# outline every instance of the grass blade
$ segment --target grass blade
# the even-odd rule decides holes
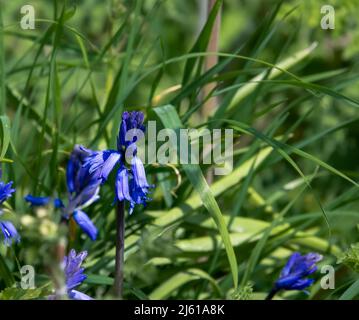
[[[211,190],[208,185],[199,166],[197,165],[190,164],[188,165],[182,165],[188,178],[191,182],[194,188],[199,194],[204,205],[216,223],[226,250],[232,274],[234,287],[237,288],[238,284],[238,267],[236,258],[233,247],[230,240],[228,230],[220,209]],[[154,109],[156,113],[159,117],[166,128],[177,129],[181,128],[182,124],[174,107],[170,105],[166,105],[162,107],[158,107]]]

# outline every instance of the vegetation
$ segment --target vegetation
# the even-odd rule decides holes
[[[145,166],[148,182],[155,185],[147,207],[137,206],[130,216],[126,203],[124,270],[124,299],[264,299],[270,291],[291,254],[315,252],[323,256],[308,294],[301,291],[283,291],[275,296],[280,299],[354,299],[359,297],[358,256],[359,196],[358,181],[359,132],[358,6],[355,0],[338,1],[217,0],[208,16],[198,1],[170,0],[34,1],[35,30],[23,30],[20,25],[23,0],[0,1],[0,111],[1,117],[0,156],[3,182],[12,181],[16,192],[4,204],[0,220],[11,220],[21,237],[21,241],[8,246],[0,244],[0,299],[46,299],[63,277],[60,266],[61,258],[72,249],[89,252],[83,264],[87,278],[79,289],[95,299],[111,298],[114,279],[116,231],[116,206],[114,202],[115,173],[101,186],[100,199],[85,210],[100,231],[94,242],[72,222],[61,224],[61,212],[50,203],[42,207],[32,207],[23,199],[27,194],[67,199],[66,167],[74,146],[80,144],[93,150],[115,149],[119,125],[124,111],[143,111],[146,123],[155,120],[158,128],[234,129],[234,169],[227,175],[213,175],[213,165],[149,164]],[[335,30],[322,30],[320,7],[332,3],[336,12]],[[335,270],[335,288],[324,290],[320,286],[321,267],[331,264]],[[34,266],[36,289],[21,289],[21,267],[25,265]],[[218,31],[218,44],[213,38]]]

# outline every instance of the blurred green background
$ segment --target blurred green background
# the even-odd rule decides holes
[[[146,112],[146,120],[160,120],[153,108],[172,104],[186,127],[207,126],[213,128],[248,127],[256,129],[252,135],[236,129],[234,172],[227,177],[211,176],[212,166],[200,166],[219,205],[221,216],[227,225],[238,268],[239,286],[235,286],[222,239],[201,194],[181,166],[146,166],[150,179],[157,186],[147,209],[139,208],[126,219],[125,298],[192,299],[215,298],[244,299],[263,299],[275,280],[290,253],[295,250],[302,252],[317,251],[325,256],[321,265],[332,264],[336,270],[335,290],[321,290],[319,271],[309,295],[297,292],[285,292],[280,298],[302,299],[358,298],[359,290],[346,292],[359,279],[354,267],[359,255],[357,248],[347,252],[348,258],[337,264],[337,259],[358,241],[359,205],[358,189],[359,149],[359,75],[358,62],[359,54],[358,0],[313,0],[293,1],[259,0],[223,0],[218,45],[219,59],[212,72],[204,68],[207,46],[213,25],[207,22],[208,31],[201,32],[207,20],[206,0],[66,1],[33,0],[29,3],[16,0],[0,2],[4,28],[2,56],[4,60],[5,111],[11,122],[11,141],[3,165],[3,181],[13,180],[17,190],[8,207],[22,237],[21,243],[10,249],[0,246],[0,252],[17,281],[19,277],[18,267],[27,264],[35,266],[37,287],[47,287],[52,282],[47,268],[53,263],[52,249],[66,231],[58,227],[59,215],[51,208],[31,210],[23,199],[26,193],[66,197],[65,169],[69,154],[76,143],[95,149],[113,148],[122,110],[139,110]],[[113,191],[110,182],[101,189],[101,200],[88,210],[100,230],[99,240],[93,243],[78,231],[76,239],[69,240],[69,246],[90,251],[85,268],[89,277],[83,286],[85,292],[99,299],[109,297],[114,265],[114,222]],[[20,7],[30,3],[35,8],[36,30],[22,30],[18,24],[21,18]],[[335,30],[324,30],[320,27],[322,6],[330,4],[335,8]],[[202,112],[206,107],[203,87],[214,83],[215,111],[208,117]],[[298,165],[303,176],[296,171],[288,157]],[[263,74],[258,83],[249,81],[259,74]],[[45,291],[39,290],[33,297],[43,297]],[[218,119],[240,121],[236,125]],[[271,67],[279,65],[291,73]],[[1,289],[6,287],[5,281],[0,279]],[[282,63],[292,56],[290,65]],[[178,219],[172,219],[178,212],[182,213]],[[165,94],[166,90],[174,87],[173,92]]]

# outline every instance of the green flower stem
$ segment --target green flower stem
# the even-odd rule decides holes
[[[272,300],[272,299],[276,294],[278,291],[274,289],[272,289],[269,293],[265,299],[266,300]]]
[[[115,267],[114,290],[114,295],[118,298],[122,298],[123,292],[123,278],[124,256],[124,242],[125,222],[124,215],[125,217],[124,206],[124,202],[120,201],[117,206],[116,215],[116,246]]]

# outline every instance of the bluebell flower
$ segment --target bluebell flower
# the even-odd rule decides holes
[[[143,163],[137,155],[137,148],[136,143],[141,130],[144,135],[145,127],[143,123],[144,117],[143,112],[123,112],[117,141],[117,150],[108,150],[93,152],[85,161],[84,167],[88,168],[89,173],[98,178],[103,183],[107,180],[109,175],[116,166],[118,167],[115,182],[115,200],[120,201],[128,201],[130,205],[129,213],[131,214],[135,206],[140,204],[145,205],[150,199],[148,198],[149,190],[154,187],[148,184]],[[125,159],[128,152],[132,153],[131,166],[127,169]],[[131,129],[132,135],[126,136]]]
[[[16,242],[20,241],[20,237],[15,227],[12,222],[3,220],[0,220],[0,228],[2,232],[4,239],[4,244],[9,246],[10,245],[11,245],[13,241]],[[12,181],[6,184],[2,181],[0,181],[0,205],[1,205],[9,198],[10,198],[15,191],[12,187],[13,182]],[[0,218],[2,214],[2,212],[1,207],[0,209]],[[1,171],[0,173],[0,178],[1,176]]]
[[[69,298],[75,300],[92,300],[92,298],[85,294],[74,289],[81,284],[87,277],[84,273],[84,269],[81,265],[87,256],[87,252],[85,251],[76,254],[76,251],[72,249],[68,255],[64,257],[64,261],[63,261],[65,277],[67,293]]]
[[[14,240],[14,242],[18,242],[20,241],[20,237],[17,231],[12,222],[8,221],[0,221],[0,228],[3,234],[4,238],[4,244],[10,246]]]
[[[55,208],[63,208],[64,206],[64,205],[61,199],[57,198],[51,199],[53,198],[49,197],[34,196],[30,194],[29,194],[23,198],[28,202],[32,205],[31,206],[37,207],[35,206],[45,206],[52,202]]]
[[[94,241],[97,237],[98,231],[96,227],[86,213],[80,210],[75,210],[72,215],[72,217],[79,227]]]
[[[61,199],[59,198],[55,198],[53,201],[55,209],[56,208],[63,208],[65,207]]]
[[[307,277],[315,272],[317,269],[316,263],[322,259],[322,256],[316,253],[309,253],[305,255],[295,252],[290,257],[288,261],[282,270],[279,277],[275,283],[273,288],[267,299],[272,298],[275,294],[281,290],[303,290],[311,285],[315,280]]]
[[[99,199],[99,192],[101,181],[102,180],[89,172],[88,167],[83,165],[85,160],[94,152],[79,145],[76,145],[69,159],[66,170],[66,178],[68,193],[68,203],[66,207],[60,198],[53,199],[49,197],[36,197],[28,194],[25,198],[26,201],[30,202],[32,206],[41,206],[46,205],[51,201],[53,201],[54,207],[62,209],[64,219],[73,219],[86,234],[94,241],[97,237],[98,231],[96,227],[88,216],[83,210],[84,209]]]
[[[33,196],[29,194],[28,195],[24,197],[25,201],[29,202],[32,206],[44,206],[48,204],[51,200],[51,198],[49,197],[47,197]]]
[[[13,182],[11,180],[10,182],[6,184],[2,181],[0,181],[0,205],[1,205],[9,198],[10,198],[15,191],[12,187]],[[0,173],[0,177],[1,179],[1,175]]]

